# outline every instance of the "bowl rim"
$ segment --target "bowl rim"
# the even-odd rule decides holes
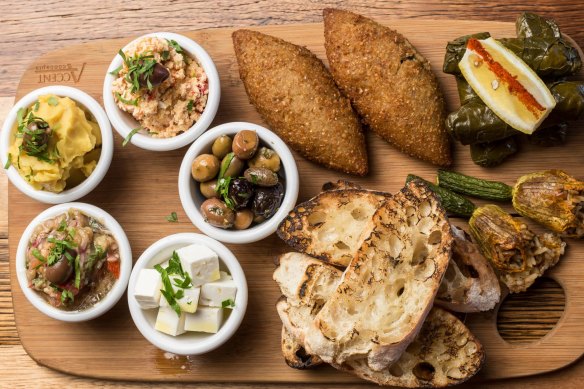
[[[159,349],[179,355],[198,355],[206,353],[219,347],[229,340],[241,325],[247,308],[248,298],[248,289],[245,274],[239,262],[233,253],[224,245],[218,241],[202,234],[194,233],[177,233],[163,238],[150,245],[141,255],[134,266],[129,280],[127,297],[131,316],[140,333],[151,343]],[[157,255],[167,248],[182,244],[186,245],[195,244],[202,244],[216,252],[220,260],[227,268],[238,288],[235,300],[235,305],[229,317],[223,324],[216,334],[209,334],[202,339],[197,339],[190,342],[181,340],[180,336],[174,337],[155,330],[147,320],[144,312],[133,297],[133,292],[139,272],[143,269],[150,268],[155,264],[149,264]],[[157,263],[163,263],[164,259]]]
[[[78,322],[87,321],[98,317],[110,310],[120,299],[125,292],[132,268],[132,256],[130,243],[121,225],[107,212],[100,208],[90,204],[78,202],[72,202],[55,205],[38,214],[28,225],[24,231],[17,247],[15,266],[18,283],[27,300],[42,313],[54,319],[67,322]],[[29,287],[26,275],[26,252],[30,237],[38,225],[48,219],[63,213],[72,208],[79,209],[84,213],[98,219],[111,231],[119,246],[120,260],[120,276],[106,297],[90,308],[82,311],[63,311],[50,305],[40,294]]]
[[[153,32],[139,37],[131,41],[121,49],[125,50],[136,41],[149,37],[156,37],[175,40],[191,57],[197,60],[207,75],[209,86],[209,91],[206,105],[201,116],[188,130],[181,134],[171,138],[160,139],[137,133],[131,138],[130,142],[140,148],[153,151],[166,151],[178,149],[191,143],[203,133],[212,123],[218,110],[221,92],[220,79],[215,64],[205,49],[193,40],[183,35],[169,32]],[[130,114],[122,111],[115,102],[112,92],[112,83],[116,77],[110,73],[122,65],[122,58],[116,53],[105,74],[102,92],[102,97],[107,115],[117,133],[124,139],[129,135],[132,129],[141,126]],[[135,127],[130,127],[124,122],[125,118],[136,122]]]
[[[276,231],[280,223],[296,205],[299,189],[299,177],[295,159],[287,146],[276,134],[264,127],[249,122],[230,122],[212,128],[196,140],[186,152],[180,167],[178,179],[179,195],[183,209],[191,221],[201,232],[222,242],[239,244],[256,242],[267,237]],[[269,219],[249,229],[243,230],[228,230],[213,226],[205,222],[198,206],[192,196],[190,187],[192,179],[191,174],[192,161],[206,149],[210,149],[212,142],[219,136],[223,134],[233,135],[244,129],[255,130],[261,141],[278,153],[286,176],[286,187],[284,197],[278,211]]]
[[[103,180],[111,164],[114,146],[110,122],[104,110],[94,98],[79,89],[61,85],[53,85],[33,90],[17,101],[9,112],[3,125],[0,137],[0,159],[2,166],[6,165],[8,158],[8,151],[10,146],[14,124],[16,123],[18,109],[25,107],[30,107],[41,95],[52,94],[62,97],[68,97],[84,107],[93,115],[99,125],[102,139],[101,155],[93,172],[82,182],[76,186],[58,193],[35,189],[22,177],[14,166],[9,166],[5,171],[11,183],[20,191],[29,197],[38,201],[49,204],[60,204],[75,201],[88,194]]]

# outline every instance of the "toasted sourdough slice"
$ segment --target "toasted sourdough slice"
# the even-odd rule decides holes
[[[344,94],[350,99],[354,107],[371,129],[402,152],[417,158],[446,167],[452,163],[450,144],[445,124],[446,114],[445,102],[436,77],[429,63],[403,35],[370,19],[348,11],[337,9],[323,9],[324,25],[325,47],[330,69],[335,81]]]
[[[364,132],[359,118],[353,109],[348,99],[342,95],[325,65],[308,49],[272,36],[249,30],[237,30],[232,35],[235,54],[238,63],[240,76],[250,101],[271,129],[275,132],[293,149],[309,160],[342,172],[363,176],[368,173],[368,160]]]
[[[381,385],[408,387],[442,387],[462,383],[477,373],[484,361],[484,352],[480,343],[458,319],[440,308],[434,307],[430,312],[418,335],[401,356],[391,367],[380,372],[371,371],[364,359],[351,360],[340,366],[335,367]],[[289,253],[282,256],[274,276],[284,294],[277,304],[277,309],[286,329],[292,327],[296,333],[300,333],[301,337],[296,337],[289,331],[282,334],[283,342],[289,343],[291,349],[304,350],[303,343],[299,340],[308,329],[310,323],[319,311],[320,304],[312,305],[310,296],[318,296],[319,300],[328,299],[327,292],[331,294],[341,279],[342,272],[328,264],[317,261],[310,257],[299,253]],[[303,359],[318,358],[314,355],[302,353]],[[302,269],[306,269],[304,278],[296,276]],[[295,367],[287,359],[288,352],[284,352],[288,365]],[[288,271],[294,273],[289,278]],[[320,292],[313,292],[314,287]],[[299,304],[300,298],[304,303]]]
[[[418,388],[423,387],[444,387],[462,383],[476,374],[480,369],[485,359],[484,349],[479,341],[462,322],[450,313],[438,307],[433,307],[429,313],[419,333],[397,361],[387,368],[380,371],[370,369],[365,359],[348,360],[343,365],[334,367],[346,371],[363,379],[374,382],[380,385]]]
[[[305,335],[304,342],[307,352],[319,355],[325,362],[341,365],[351,359],[365,357],[370,368],[379,371],[394,363],[418,333],[425,318],[429,311],[450,259],[452,238],[450,225],[437,197],[422,182],[412,181],[396,195],[384,203],[376,212],[364,232],[364,242],[344,274],[342,282],[317,315],[310,330]]]
[[[351,261],[361,244],[361,235],[375,212],[391,195],[387,193],[357,189],[328,190],[307,201],[297,205],[281,223],[277,231],[278,236],[294,249],[338,266],[346,267]],[[348,183],[336,183],[338,187],[348,186]]]
[[[299,316],[294,322],[310,321],[313,312],[318,312],[339,285],[342,272],[336,268],[304,254],[292,252],[281,255],[278,260],[279,264],[272,277],[277,283],[288,304],[296,308],[293,314]],[[293,337],[299,339],[303,342],[304,330],[289,323],[284,323]]]
[[[290,367],[301,370],[310,369],[322,364],[322,360],[317,356],[306,353],[305,349],[287,329],[284,325],[282,326],[281,343],[282,351],[285,361]]]
[[[437,294],[435,303],[457,312],[473,312],[486,311],[494,308],[496,304],[500,301],[501,291],[497,276],[489,262],[481,253],[465,231],[455,226],[451,226],[454,237],[451,260]]]

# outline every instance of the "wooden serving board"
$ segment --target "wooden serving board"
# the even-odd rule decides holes
[[[17,283],[14,268],[15,251],[22,232],[31,219],[48,206],[25,197],[11,185],[9,191],[9,235],[12,288],[16,323],[22,343],[31,357],[41,364],[75,375],[125,380],[215,382],[220,381],[243,382],[354,383],[360,380],[328,367],[307,371],[292,370],[285,364],[280,352],[280,322],[274,306],[280,293],[272,278],[274,256],[289,250],[275,235],[257,243],[244,245],[229,245],[242,264],[249,283],[249,305],[243,324],[235,336],[223,347],[206,355],[186,358],[168,355],[149,344],[137,331],[130,317],[126,298],[122,299],[114,309],[99,319],[79,324],[68,324],[48,319],[27,302]],[[177,173],[186,148],[172,152],[158,153],[141,150],[131,145],[121,148],[122,139],[116,134],[114,159],[107,176],[94,192],[81,200],[102,207],[118,220],[128,234],[135,259],[153,242],[171,233],[197,231],[182,211],[177,190]],[[580,331],[584,318],[584,289],[578,285],[584,278],[584,244],[570,240],[567,253],[558,266],[549,273],[565,289],[566,301],[564,314],[554,329],[539,341],[525,345],[511,345],[502,339],[496,329],[496,312],[467,316],[467,323],[485,346],[487,357],[485,366],[475,380],[517,377],[547,372],[564,367],[579,358],[584,352],[584,339]],[[78,87],[101,101],[103,77],[112,58],[131,38],[93,42],[64,48],[37,58],[24,74],[18,89],[17,99],[33,89],[52,84],[63,84]],[[401,154],[373,134],[368,133],[370,172],[367,178],[356,178],[327,170],[296,156],[301,181],[300,202],[316,194],[323,183],[341,178],[355,181],[369,188],[394,192],[401,188],[408,173],[415,173],[433,180],[436,168]],[[495,37],[514,36],[514,25],[510,23],[465,21],[386,20],[382,22],[400,31],[430,60],[452,110],[459,105],[453,77],[440,72],[446,41],[471,32],[490,31]],[[562,168],[579,177],[584,177],[584,125],[573,123],[569,143],[561,147],[535,149],[525,144],[521,153],[499,168],[487,170],[475,166],[470,160],[468,150],[457,144],[455,169],[512,183],[519,175],[547,168]],[[215,62],[221,78],[222,99],[214,125],[232,121],[246,121],[263,124],[260,117],[249,103],[240,80],[231,42],[232,28],[219,28],[184,33],[204,46]],[[254,27],[254,29],[306,46],[325,61],[322,24]],[[173,211],[178,212],[179,223],[168,223],[164,218]]]

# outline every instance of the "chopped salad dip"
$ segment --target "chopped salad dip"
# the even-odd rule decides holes
[[[140,124],[140,132],[156,138],[171,138],[188,130],[200,117],[206,105],[208,96],[208,83],[207,74],[196,60],[190,57],[177,42],[157,37],[145,37],[135,42],[124,51],[120,50],[119,54],[123,60],[122,66],[111,73],[116,77],[111,87],[116,103],[120,109],[131,114]]]
[[[30,287],[40,293],[50,305],[68,311],[88,309],[103,299],[109,292],[119,277],[120,269],[120,258],[118,244],[110,231],[96,219],[87,215],[76,209],[70,209],[68,212],[47,220],[36,227],[29,241],[26,261],[27,277]]]

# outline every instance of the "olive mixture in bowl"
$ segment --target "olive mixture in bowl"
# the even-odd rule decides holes
[[[243,230],[248,228],[254,223],[260,223],[272,217],[280,207],[285,192],[283,178],[279,175],[281,164],[279,155],[271,149],[260,145],[260,140],[255,130],[241,130],[232,138],[227,135],[221,135],[212,143],[211,154],[202,154],[196,157],[192,164],[191,172],[193,179],[199,183],[200,192],[206,199],[202,204],[200,209],[205,221],[214,226],[227,229]]]
[[[76,209],[70,209],[69,211],[47,220],[36,227],[30,238],[26,255],[27,278],[31,288],[43,296],[49,304],[60,309],[70,311],[87,309],[103,299],[110,291],[120,275],[120,257],[118,244],[110,231],[100,222]]]

